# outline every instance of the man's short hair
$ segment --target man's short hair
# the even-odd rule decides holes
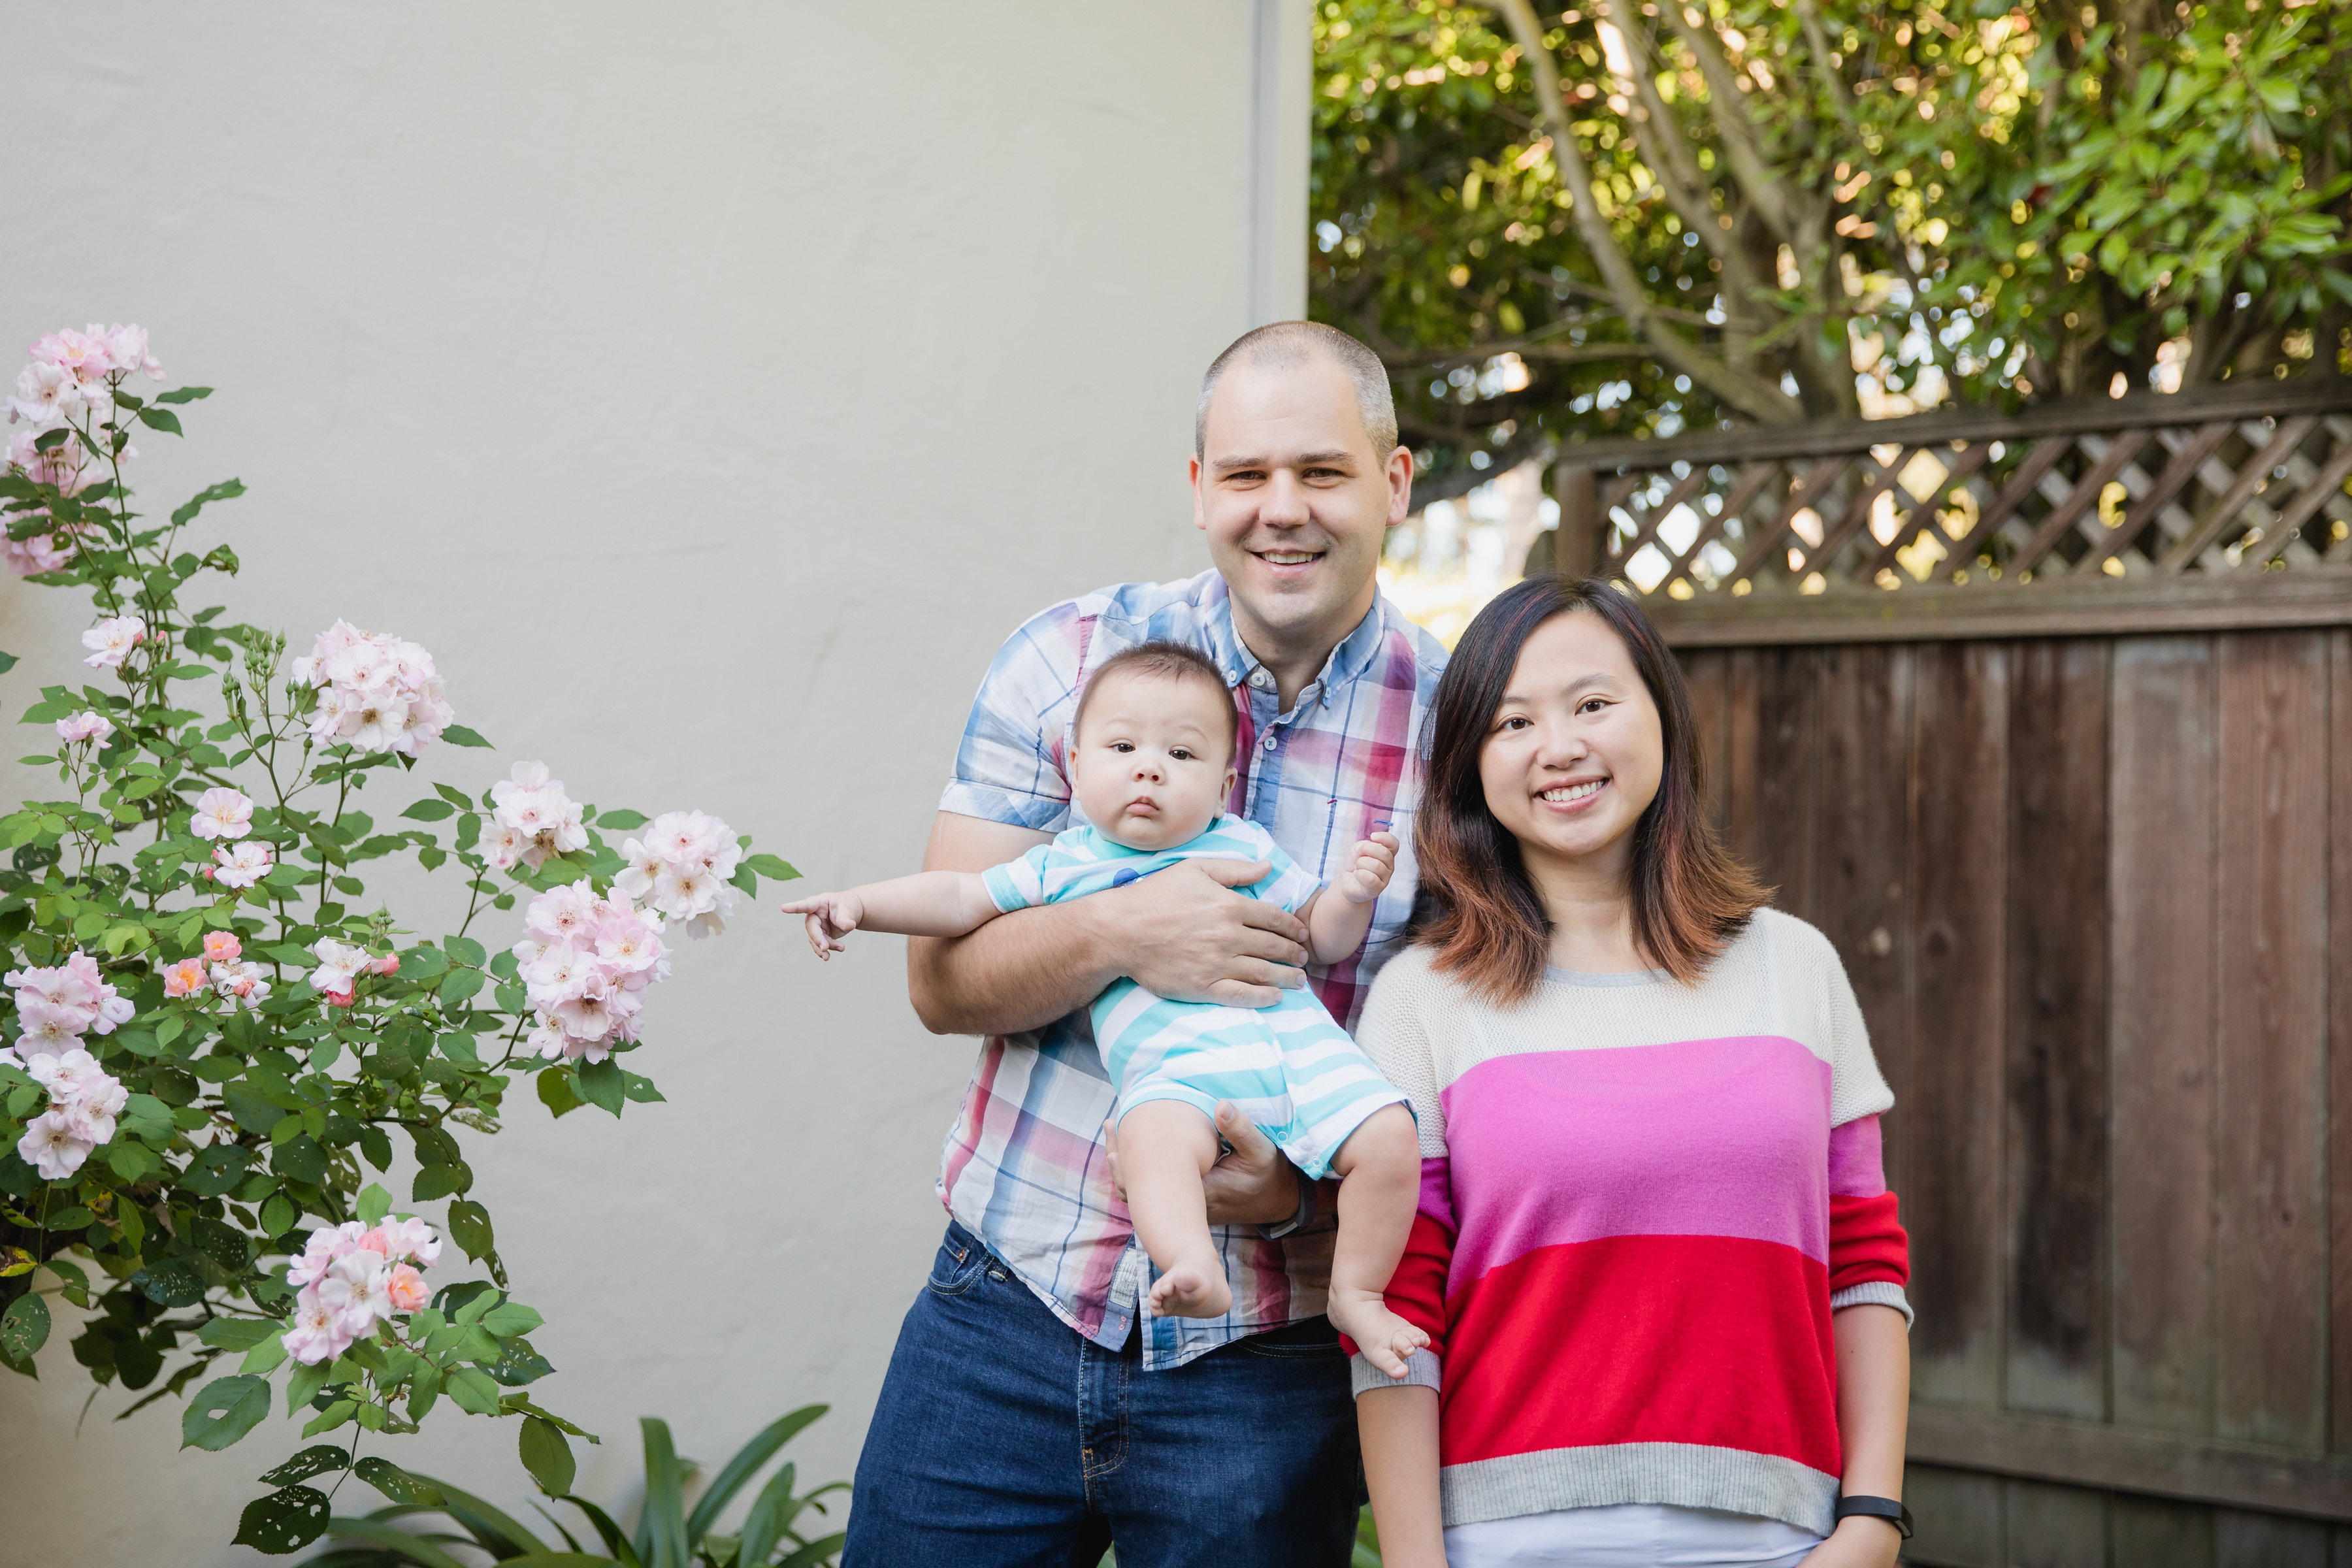
[[[1239,362],[1268,369],[1294,369],[1318,353],[1334,361],[1346,372],[1355,389],[1362,422],[1377,458],[1384,461],[1398,444],[1398,426],[1387,369],[1374,353],[1350,335],[1320,322],[1295,321],[1271,323],[1244,334],[1216,357],[1203,378],[1196,413],[1195,458],[1205,456],[1205,422],[1212,397],[1226,369]]]
[[[1087,673],[1071,726],[1074,739],[1080,733],[1087,708],[1098,686],[1107,676],[1124,675],[1205,683],[1221,700],[1220,706],[1226,721],[1229,763],[1233,761],[1238,745],[1239,716],[1228,683],[1215,662],[1189,645],[1157,639],[1118,651]]]

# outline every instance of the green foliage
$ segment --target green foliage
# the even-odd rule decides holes
[[[568,1449],[559,1466],[528,1421],[520,1443],[522,1463],[542,1490],[576,1510],[585,1522],[587,1542],[548,1514],[563,1545],[558,1550],[517,1521],[478,1498],[435,1479],[402,1475],[379,1479],[362,1467],[358,1473],[392,1500],[393,1505],[361,1518],[335,1517],[322,1526],[337,1543],[308,1561],[304,1568],[445,1568],[456,1561],[442,1546],[455,1543],[477,1548],[512,1568],[576,1568],[618,1563],[628,1568],[823,1568],[835,1562],[844,1539],[839,1531],[813,1536],[811,1516],[827,1516],[826,1495],[848,1489],[837,1481],[798,1493],[795,1466],[780,1466],[758,1492],[737,1535],[717,1533],[717,1520],[793,1437],[828,1408],[810,1405],[781,1417],[742,1447],[689,1504],[688,1494],[698,1468],[677,1457],[667,1423],[648,1416],[641,1421],[646,1467],[645,1494],[635,1534],[625,1532],[605,1510],[572,1493]],[[446,1515],[465,1535],[410,1533],[393,1521],[428,1511]]]
[[[2115,374],[2144,388],[2164,355],[2189,382],[2335,368],[2351,326],[2352,9],[2315,4],[2066,5],[1983,0],[1943,10],[1914,0],[1710,0],[1700,9],[1591,0],[1576,9],[1435,0],[1321,0],[1316,16],[1310,311],[1365,339],[1390,364],[1405,438],[1428,458],[1424,499],[1456,493],[1499,468],[1588,434],[1666,434],[1724,421],[1902,408],[1939,388],[1976,404],[2106,391]]]
[[[338,1434],[265,1479],[278,1489],[248,1507],[237,1540],[270,1552],[297,1550],[325,1528],[325,1499],[306,1479],[351,1468],[364,1434],[410,1434],[436,1404],[517,1423],[533,1474],[569,1484],[572,1426],[521,1392],[554,1370],[531,1344],[541,1316],[512,1298],[467,1144],[499,1131],[519,1079],[522,1103],[593,1104],[612,1114],[662,1098],[648,1079],[611,1061],[549,1066],[525,1041],[536,1023],[510,952],[518,898],[584,879],[603,894],[624,862],[595,825],[583,847],[501,875],[478,848],[488,803],[447,785],[369,811],[367,791],[400,790],[412,759],[311,736],[314,689],[279,675],[286,638],[182,605],[182,595],[204,573],[236,571],[233,552],[180,547],[202,509],[243,492],[235,480],[210,487],[159,523],[135,511],[119,469],[127,429],[87,416],[70,431],[105,476],[70,494],[16,468],[0,471],[0,515],[14,540],[53,534],[68,563],[33,581],[88,591],[104,616],[137,616],[147,633],[117,668],[81,687],[48,686],[23,716],[42,732],[77,712],[100,715],[111,732],[27,760],[56,767],[61,791],[0,816],[0,967],[27,971],[87,957],[128,1005],[129,1017],[78,1042],[127,1093],[110,1136],[50,1180],[17,1147],[51,1097],[13,1058],[0,1059],[0,1363],[27,1377],[52,1326],[52,1303],[69,1305],[72,1358],[99,1384],[146,1392],[123,1415],[203,1383],[183,1415],[184,1446],[219,1450],[268,1417],[282,1379],[284,1413],[309,1436]],[[446,1285],[320,1365],[289,1359],[288,1260],[316,1225],[373,1224],[444,1205],[438,1230],[487,1277]],[[465,914],[455,931],[427,939],[365,899],[375,865],[404,858],[466,884]],[[242,890],[213,879],[215,845],[191,826],[195,797],[213,786],[239,788],[256,803],[245,842],[269,846],[275,866]],[[379,961],[338,993],[321,994],[310,979],[320,942],[358,947]],[[235,944],[265,987],[236,1002],[209,984],[205,942]],[[355,1471],[404,1508],[438,1506],[437,1493],[371,1457]],[[372,1180],[404,1151],[417,1163],[406,1205]],[[179,420],[122,392],[114,404],[152,429],[178,434]],[[0,1033],[13,1042],[28,1025],[0,992]],[[454,726],[444,736],[461,746],[487,743]],[[184,388],[157,401],[185,405],[205,393]],[[604,823],[644,823],[641,814],[614,810]]]

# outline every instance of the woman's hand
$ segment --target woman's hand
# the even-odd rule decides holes
[[[1895,1568],[1903,1539],[1893,1523],[1880,1518],[1853,1517],[1841,1521],[1833,1533],[1802,1561],[1802,1568]]]

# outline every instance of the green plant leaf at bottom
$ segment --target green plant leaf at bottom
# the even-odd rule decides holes
[[[287,1555],[314,1542],[328,1527],[330,1510],[328,1496],[310,1487],[298,1484],[285,1487],[248,1503],[242,1511],[234,1543],[246,1545],[268,1555]]]

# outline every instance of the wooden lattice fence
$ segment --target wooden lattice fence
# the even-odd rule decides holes
[[[1963,413],[1659,440],[1571,445],[1555,477],[1562,512],[1554,557],[1564,569],[1611,575],[1675,618],[1683,644],[1864,640],[2301,622],[2314,605],[2352,594],[2352,379],[2064,405],[2015,416]]]
[[[1711,805],[1730,844],[1839,947],[1898,1100],[1887,1125],[1889,1170],[1913,1237],[1915,1395],[1908,1489],[1923,1525],[1908,1560],[1954,1568],[2352,1568],[2352,387],[2326,383],[2074,407],[1575,447],[1559,473],[1558,564],[1606,574],[1640,595],[1686,666],[1712,773]]]

